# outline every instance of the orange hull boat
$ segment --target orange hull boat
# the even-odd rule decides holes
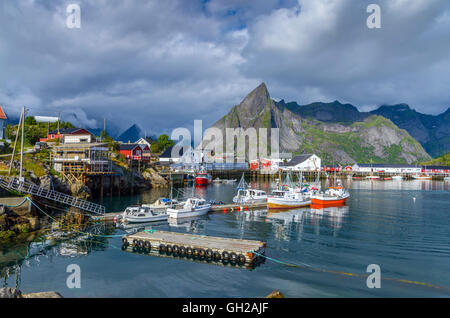
[[[324,200],[313,198],[311,200],[311,207],[314,208],[314,206],[317,207],[331,207],[345,205],[347,198],[336,200]]]

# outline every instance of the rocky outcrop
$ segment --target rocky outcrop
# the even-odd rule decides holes
[[[22,298],[22,294],[21,291],[15,288],[1,288],[0,291],[0,298],[12,299],[13,298]]]
[[[18,298],[64,298],[59,293],[55,292],[43,292],[24,294],[18,289],[14,288],[1,288],[0,291],[0,298],[7,298],[11,299]]]
[[[35,293],[23,294],[22,298],[63,298],[63,296],[56,292],[53,291],[49,292],[41,292]]]
[[[145,180],[149,181],[153,189],[154,188],[162,188],[167,187],[169,186],[169,182],[156,171],[157,170],[153,168],[149,168],[144,171],[142,175]]]

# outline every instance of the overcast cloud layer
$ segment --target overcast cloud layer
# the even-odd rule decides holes
[[[272,97],[305,104],[309,102],[338,100],[351,103],[363,110],[370,110],[382,104],[407,103],[418,111],[435,114],[445,111],[450,105],[450,2],[446,0],[298,0],[218,0],[202,1],[78,0],[82,10],[82,29],[66,28],[66,6],[74,1],[51,0],[5,0],[0,2],[0,101],[9,116],[17,116],[22,105],[29,107],[33,115],[54,115],[60,110],[64,119],[91,128],[102,126],[103,116],[117,132],[136,122],[149,133],[157,134],[181,126],[191,127],[194,119],[202,119],[207,127],[226,113],[262,81],[266,82]],[[368,29],[366,7],[370,3],[380,4],[382,11],[382,29]]]

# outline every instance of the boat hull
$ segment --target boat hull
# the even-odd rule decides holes
[[[146,223],[151,222],[164,221],[168,220],[168,215],[166,214],[162,215],[153,216],[145,217],[139,217],[127,216],[123,218],[123,221],[129,223]]]
[[[212,206],[208,206],[206,207],[198,208],[194,210],[182,209],[167,209],[167,211],[169,218],[175,218],[173,219],[179,218],[192,217],[206,215],[209,211],[211,207]]]
[[[315,198],[311,198],[311,206],[314,207],[331,207],[345,205],[347,198],[337,199],[325,199]]]
[[[411,177],[415,180],[432,180],[432,177],[423,177],[413,176]]]
[[[272,198],[268,198],[267,205],[269,209],[288,209],[304,207],[308,206],[312,203],[311,202],[310,200],[305,201],[285,200],[274,199]]]
[[[211,183],[211,179],[206,177],[196,177],[195,180],[196,184],[199,185],[209,185],[207,184]]]

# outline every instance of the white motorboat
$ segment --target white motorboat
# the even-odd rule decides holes
[[[391,177],[393,178],[391,179],[396,180],[403,180],[403,176],[399,175],[395,175]]]
[[[168,219],[168,214],[164,212],[157,212],[149,207],[139,206],[132,206],[134,207],[129,207],[125,209],[125,210],[122,214],[122,222],[137,223],[143,223],[157,221],[163,221]]]
[[[446,176],[446,178],[445,176],[443,180],[446,181],[450,181],[450,176]]]
[[[178,201],[172,199],[166,198],[160,198],[157,200],[152,204],[143,204],[142,207],[145,207],[153,209],[153,210],[158,212],[162,211],[166,211],[167,209],[178,204]]]
[[[188,198],[184,205],[179,208],[170,208],[166,210],[170,218],[195,217],[196,216],[206,215],[211,208],[211,204],[206,201],[207,200],[196,198]]]
[[[268,196],[267,203],[269,209],[285,209],[302,207],[311,205],[311,200],[309,199],[309,195],[302,194],[300,191],[295,191],[291,189],[287,191],[277,190],[278,191],[273,191],[272,195]]]
[[[237,194],[233,199],[234,204],[235,203],[248,204],[255,203],[259,203],[266,202],[267,200],[267,194],[265,191],[253,189],[240,189]]]
[[[416,180],[432,180],[432,176],[424,174],[419,174],[421,175],[412,175],[412,178]]]
[[[243,173],[240,181],[237,187],[237,193],[233,200],[234,203],[244,204],[259,203],[266,202],[267,200],[267,194],[265,191],[254,189],[249,188],[249,186],[246,182],[244,173]]]

